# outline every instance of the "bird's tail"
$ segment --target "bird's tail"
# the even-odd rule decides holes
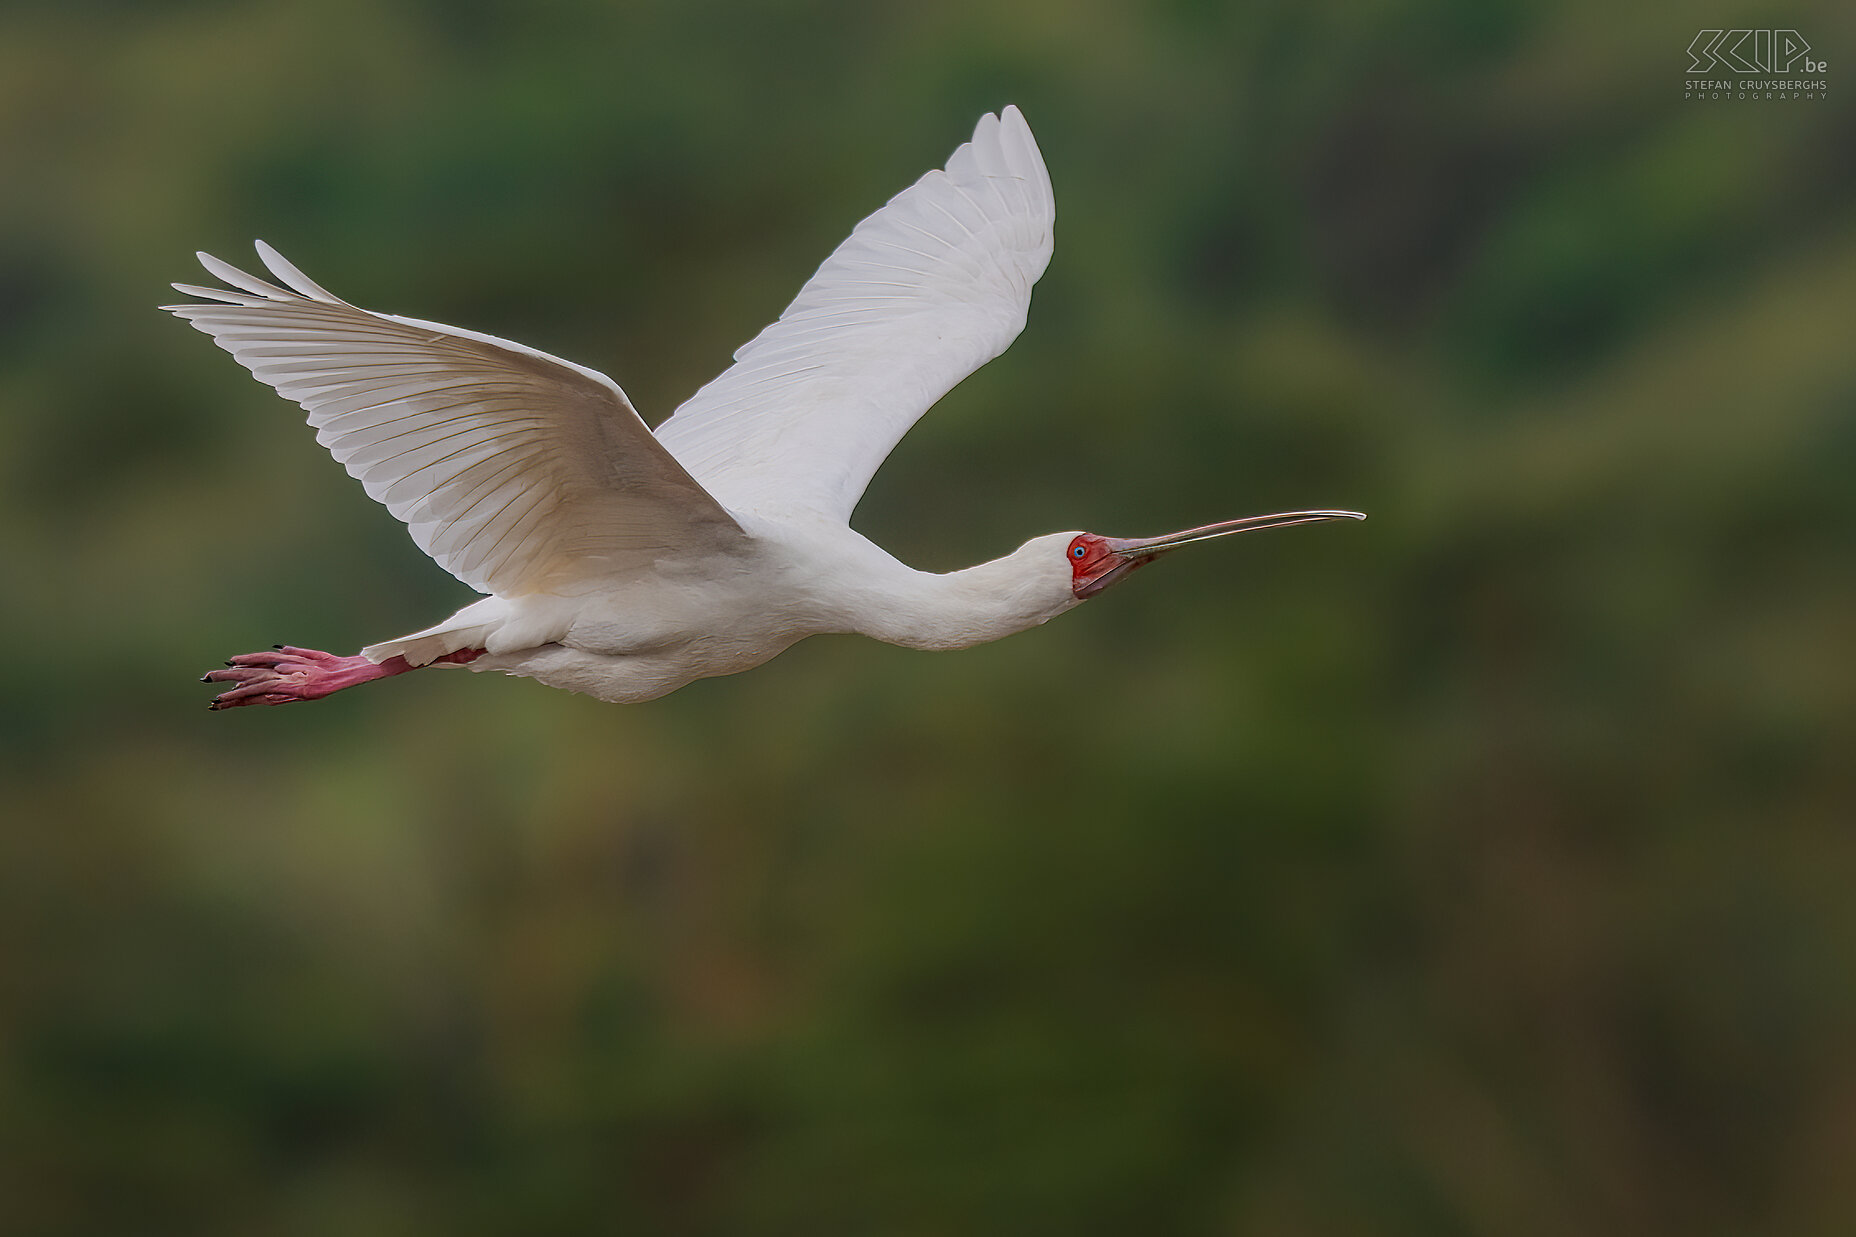
[[[434,626],[408,635],[368,646],[362,650],[362,656],[377,664],[396,656],[403,656],[411,667],[421,667],[449,654],[472,649],[485,649],[493,635],[501,631],[509,619],[509,604],[501,598],[485,597]]]
[[[396,656],[404,657],[410,667],[422,667],[448,654],[475,649],[483,649],[496,624],[482,624],[454,627],[449,621],[436,627],[365,647],[361,653],[368,661],[378,664]]]

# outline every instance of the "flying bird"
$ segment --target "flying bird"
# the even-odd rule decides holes
[[[1006,557],[945,575],[913,570],[849,527],[849,517],[876,469],[920,416],[967,375],[1004,351],[1023,328],[1032,290],[1053,253],[1054,197],[1046,166],[1020,111],[982,116],[970,142],[859,224],[780,315],[653,433],[617,384],[601,373],[505,339],[442,324],[361,309],[329,293],[261,240],[255,248],[277,284],[200,253],[201,264],[228,288],[173,285],[199,302],[169,306],[264,382],[304,408],[320,442],[444,570],[485,595],[440,624],[341,656],[292,645],[235,657],[202,681],[228,685],[208,707],[291,704],[434,664],[519,675],[616,703],[652,700],[697,679],[750,669],[811,634],[855,632],[909,648],[957,650],[1043,624],[1178,547],[1244,531],[1363,515],[1316,509],[1238,519],[1151,538],[1118,538],[1073,531],[1037,536]]]

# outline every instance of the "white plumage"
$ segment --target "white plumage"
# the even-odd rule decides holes
[[[735,354],[735,364],[685,403],[658,430],[658,438],[727,507],[773,514],[805,511],[846,522],[874,472],[916,420],[956,384],[1007,348],[1024,327],[1033,287],[1052,257],[1055,204],[1049,177],[1030,131],[1017,108],[1007,107],[1002,119],[987,115],[941,171],[931,171],[854,229],[775,322]]]
[[[305,408],[321,442],[373,498],[404,522],[422,551],[478,591],[512,597],[586,583],[617,571],[647,569],[658,556],[738,543],[742,532],[724,510],[661,448],[620,389],[603,375],[508,341],[443,325],[358,309],[323,291],[261,241],[258,254],[289,291],[202,254],[203,264],[240,293],[176,284],[181,291],[230,303],[168,307],[211,336],[256,376]]]
[[[699,677],[747,669],[814,632],[856,631],[915,648],[958,648],[1039,624],[1176,543],[1237,530],[1227,525],[1133,543],[1066,533],[1035,539],[1007,558],[947,576],[912,571],[848,528],[848,518],[877,467],[923,412],[968,374],[1005,350],[1023,327],[1032,289],[1052,255],[1054,199],[1042,158],[1021,113],[983,116],[970,143],[857,226],[776,321],[735,354],[735,364],[685,403],[652,434],[618,385],[600,373],[492,335],[358,308],[328,293],[262,241],[257,252],[282,287],[201,253],[200,260],[230,290],[174,285],[203,302],[164,307],[209,335],[258,378],[304,407],[320,441],[438,564],[487,596],[438,626],[343,657],[297,648],[240,656],[207,680],[236,683],[213,707],[296,701],[438,661],[523,675],[609,700],[647,700]],[[1307,512],[1259,519],[1284,524],[1351,513]]]

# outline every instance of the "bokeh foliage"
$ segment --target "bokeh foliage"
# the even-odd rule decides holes
[[[31,1234],[1682,1234],[1840,1234],[1856,1230],[1856,500],[1856,174],[1847,5],[1625,8],[1583,2],[724,4],[711,0],[269,0],[175,3],[23,2],[0,15],[0,567],[6,580],[0,871],[0,1230]],[[299,416],[155,305],[201,247],[240,262],[258,234],[356,303],[492,330],[611,371],[655,421],[775,313],[841,235],[1008,101],[1031,117],[1059,190],[1059,247],[1021,342],[937,409],[878,477],[857,522],[909,562],[948,570],[1060,527],[1133,534],[1287,506],[1358,506],[1371,522],[1273,533],[1178,559],[1040,632],[952,656],[821,638],[754,672],[625,709],[486,675],[423,674],[300,709],[208,715],[196,675],[229,654],[283,640],[342,650],[429,623],[468,599],[314,445]],[[1795,25],[1832,63],[1828,101],[1685,103],[1683,50],[1703,25]]]

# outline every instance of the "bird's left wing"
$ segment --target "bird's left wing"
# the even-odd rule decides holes
[[[878,466],[923,412],[966,376],[1005,350],[1023,327],[1033,285],[1048,264],[1053,245],[1054,197],[1041,154],[1021,113],[1010,107],[981,119],[971,141],[955,150],[944,171],[931,171],[857,226],[775,322],[735,354],[735,364],[684,404],[656,430],[659,438],[705,487],[732,510],[769,513],[806,512],[846,521]]]
[[[261,241],[259,253],[282,288],[201,253],[202,264],[233,290],[173,285],[212,303],[164,306],[208,335],[262,381],[303,406],[321,444],[408,528],[416,544],[448,571],[477,590],[507,596],[566,590],[648,567],[659,559],[730,549],[746,539],[736,522],[654,438],[616,383],[594,371],[505,340],[453,327],[359,309],[329,294]]]

